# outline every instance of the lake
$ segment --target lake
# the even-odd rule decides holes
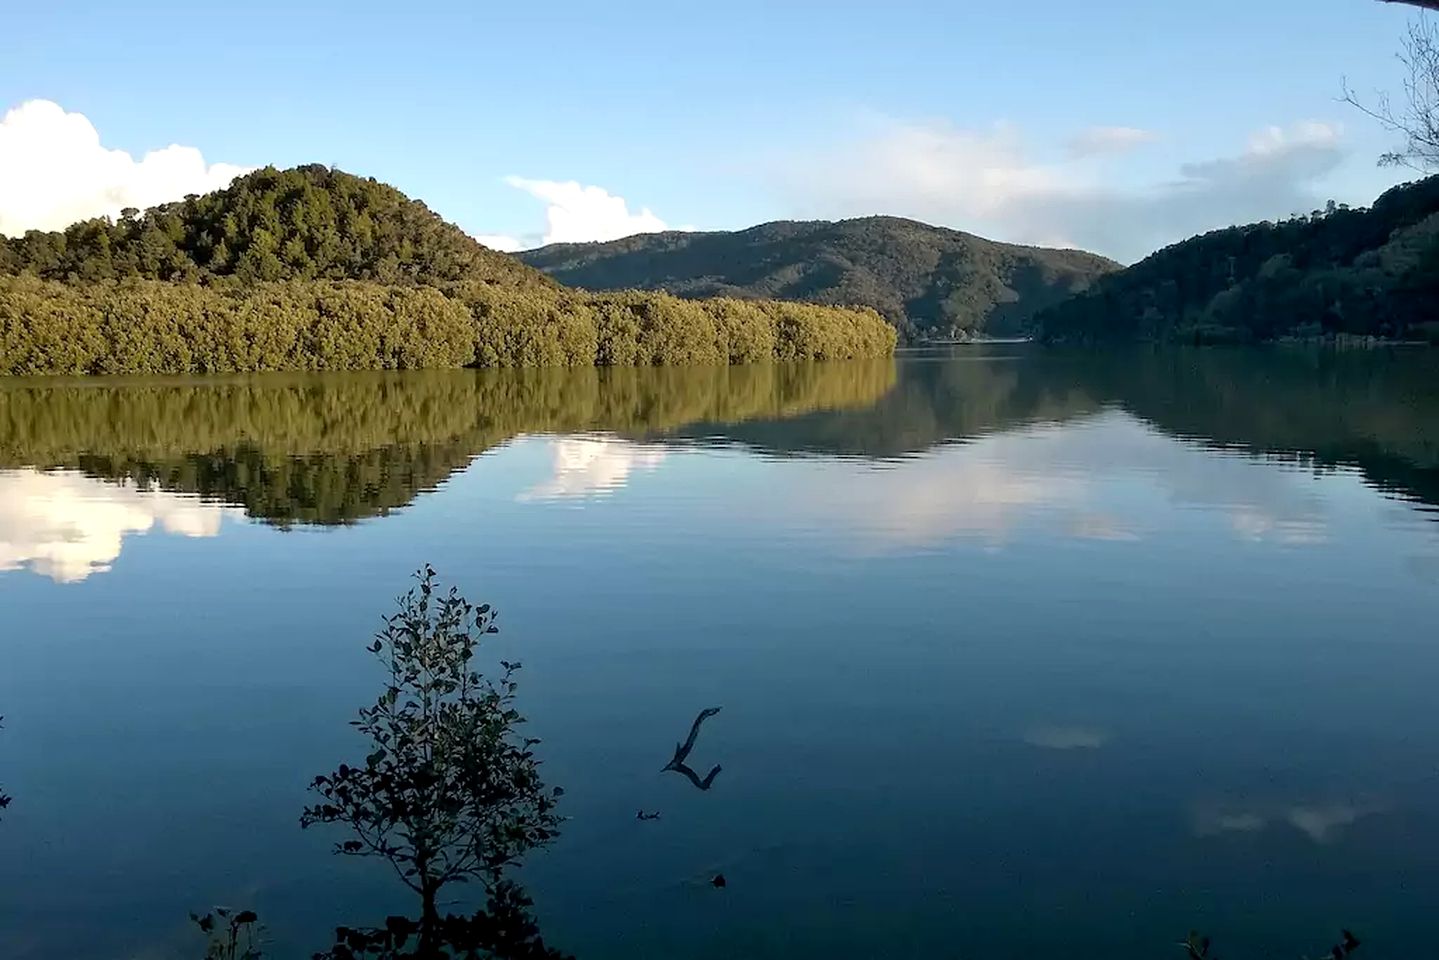
[[[893,361],[786,367],[266,376],[207,380],[0,381],[0,786],[15,799],[0,821],[0,957],[193,959],[203,950],[186,912],[224,903],[258,910],[277,957],[309,957],[340,923],[374,923],[409,904],[383,863],[331,856],[340,828],[298,829],[310,779],[364,753],[348,721],[379,692],[379,673],[364,644],[422,563],[500,613],[488,660],[522,659],[520,698],[552,783],[565,786],[563,836],[522,871],[547,940],[583,958],[1165,957],[1191,927],[1215,936],[1220,956],[1318,956],[1349,926],[1374,960],[1430,954],[1439,928],[1439,398],[1439,354],[1420,351],[1210,350],[1066,354],[1009,346],[904,354]],[[707,792],[662,768],[699,708],[723,706],[706,724],[692,763],[724,768]]]

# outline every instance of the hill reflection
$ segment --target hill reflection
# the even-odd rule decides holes
[[[7,489],[35,483],[14,478],[14,469],[68,470],[139,493],[157,491],[240,507],[248,516],[276,525],[345,523],[385,515],[435,487],[478,455],[523,434],[607,433],[646,444],[638,468],[660,462],[664,445],[736,445],[780,458],[801,455],[885,459],[917,455],[936,447],[1040,423],[1063,423],[1118,407],[1172,436],[1265,458],[1278,458],[1319,468],[1354,467],[1375,487],[1433,508],[1439,501],[1439,359],[1423,351],[1192,350],[1069,354],[1019,350],[987,353],[970,348],[948,356],[913,356],[894,361],[717,368],[639,368],[275,376],[198,381],[16,381],[0,384],[0,467],[13,470]],[[540,498],[611,484],[613,466],[595,441],[578,440],[563,452],[563,479],[531,494]],[[174,510],[161,501],[143,508]]]
[[[784,419],[817,410],[872,405],[892,387],[896,376],[892,360],[840,364],[675,368],[555,369],[251,377],[211,381],[10,382],[0,386],[0,468],[70,469],[94,478],[236,505],[252,517],[280,525],[344,523],[386,514],[436,486],[479,454],[520,435],[589,432],[659,433],[699,421],[738,422],[755,418]]]

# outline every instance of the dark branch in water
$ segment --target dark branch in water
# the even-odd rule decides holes
[[[11,797],[4,793],[3,789],[0,789],[0,811],[2,811],[10,805],[11,801]],[[0,728],[3,728],[3,716],[0,716]]]
[[[681,774],[691,781],[695,787],[703,791],[710,789],[716,777],[721,771],[721,765],[715,765],[702,780],[693,769],[682,763],[665,768],[668,770],[672,770]]]
[[[686,763],[688,757],[695,745],[701,726],[706,719],[720,712],[721,707],[712,707],[700,711],[693,723],[685,743],[676,744],[673,758],[660,772],[675,771],[686,777],[700,790],[709,790],[721,769],[721,765],[715,765],[702,780]]]

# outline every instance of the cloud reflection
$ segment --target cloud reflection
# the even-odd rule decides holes
[[[826,476],[823,486],[794,489],[783,503],[787,515],[812,517],[817,526],[851,530],[866,544],[889,550],[933,547],[955,539],[976,539],[999,549],[1031,527],[1051,537],[1057,530],[1076,540],[1121,545],[1164,533],[1155,523],[1187,523],[1186,516],[1204,516],[1239,541],[1299,546],[1320,545],[1329,539],[1327,504],[1308,476],[1270,463],[1211,450],[1168,436],[1125,412],[1112,410],[1059,426],[1040,424],[935,449],[926,455],[856,471],[839,484]]]
[[[1273,827],[1289,827],[1308,837],[1314,843],[1323,845],[1337,840],[1341,832],[1364,818],[1382,812],[1382,807],[1373,803],[1346,801],[1302,802],[1288,804],[1241,804],[1203,808],[1196,812],[1194,820],[1195,834],[1202,837],[1231,833],[1258,833]]]
[[[1022,738],[1025,743],[1040,748],[1056,750],[1077,750],[1101,748],[1109,742],[1111,736],[1108,732],[1094,728],[1078,726],[1040,726],[1027,731]]]
[[[0,471],[0,571],[27,569],[61,583],[80,582],[94,573],[108,571],[120,554],[125,536],[146,533],[158,524],[165,532],[191,537],[211,537],[218,534],[226,508],[158,490],[142,490],[132,485],[110,483],[71,472],[47,472],[29,468]]]
[[[666,457],[664,450],[608,437],[563,437],[550,440],[552,459],[552,473],[549,479],[526,490],[516,498],[520,501],[536,501],[585,498],[606,495],[625,486],[636,470],[654,470]]]

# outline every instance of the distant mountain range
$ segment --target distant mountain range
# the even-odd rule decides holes
[[[713,297],[766,298],[873,307],[909,338],[962,332],[1003,336],[1029,332],[1034,314],[1088,288],[1095,279],[1121,269],[1115,261],[1087,252],[1012,245],[898,217],[872,217],[839,221],[777,221],[734,232],[669,232],[639,235],[604,243],[554,244],[516,255],[566,285],[598,290],[627,289],[663,290],[685,298]]]

